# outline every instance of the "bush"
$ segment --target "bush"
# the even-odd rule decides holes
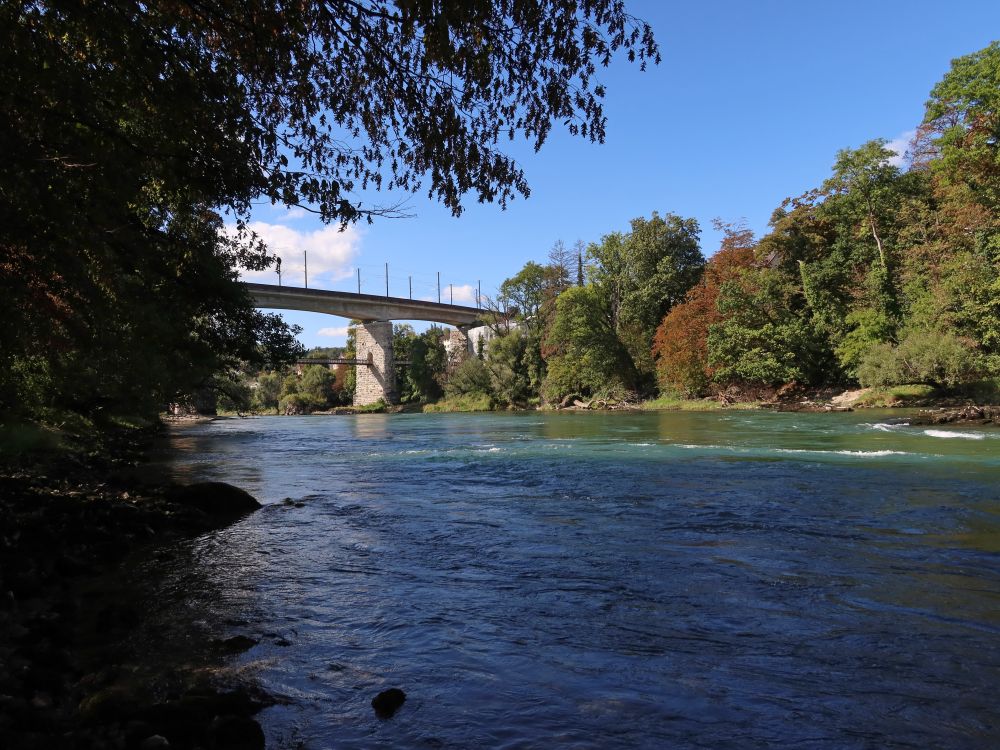
[[[486,363],[490,378],[490,387],[496,401],[501,405],[510,406],[526,402],[531,395],[531,386],[529,369],[525,362],[528,351],[528,339],[517,330],[495,339],[490,342],[488,358]]]
[[[452,372],[445,387],[445,395],[450,398],[466,395],[484,395],[489,396],[491,392],[491,383],[490,374],[483,362],[477,357],[470,357],[459,364]]]
[[[316,409],[321,407],[314,402],[309,396],[301,393],[290,393],[281,398],[279,405],[279,413],[286,415],[298,415],[310,413]]]
[[[871,348],[861,361],[857,370],[858,381],[864,386],[890,386],[911,383],[921,383],[952,388],[962,383],[974,381],[979,375],[980,369],[977,354],[965,341],[951,333],[929,330],[913,331],[896,347],[886,344],[877,345]]]
[[[437,402],[424,405],[423,411],[428,413],[437,412],[467,412],[490,411],[492,407],[492,399],[486,394],[478,394],[471,393],[447,398]]]

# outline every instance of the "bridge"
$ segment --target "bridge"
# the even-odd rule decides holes
[[[460,341],[459,352],[468,352],[468,329],[480,323],[484,311],[479,308],[394,297],[253,283],[243,283],[258,308],[295,310],[328,314],[362,321],[356,332],[357,359],[343,364],[364,365],[357,367],[354,406],[370,405],[381,400],[387,403],[397,403],[399,398],[392,347],[392,320],[418,320],[452,325],[457,328]]]

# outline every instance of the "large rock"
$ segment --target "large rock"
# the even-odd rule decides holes
[[[404,691],[398,688],[391,688],[379,693],[376,697],[372,699],[371,704],[376,714],[379,718],[386,719],[391,718],[406,700],[406,695]]]
[[[223,482],[202,482],[193,484],[177,486],[171,489],[169,497],[173,502],[196,509],[213,516],[228,517],[241,516],[252,512],[263,506],[251,495],[242,489]]]

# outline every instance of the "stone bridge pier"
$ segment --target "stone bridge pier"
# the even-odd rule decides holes
[[[356,350],[359,363],[356,369],[356,387],[353,402],[355,406],[363,406],[373,404],[381,400],[388,404],[399,403],[399,396],[392,347],[393,326],[391,321],[385,320],[363,321],[356,329]]]

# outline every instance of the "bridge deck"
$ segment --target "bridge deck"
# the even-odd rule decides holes
[[[257,307],[271,309],[285,309],[323,313],[363,321],[418,320],[461,326],[472,326],[479,322],[485,311],[478,308],[394,297],[315,289],[309,289],[252,283],[244,283]]]

